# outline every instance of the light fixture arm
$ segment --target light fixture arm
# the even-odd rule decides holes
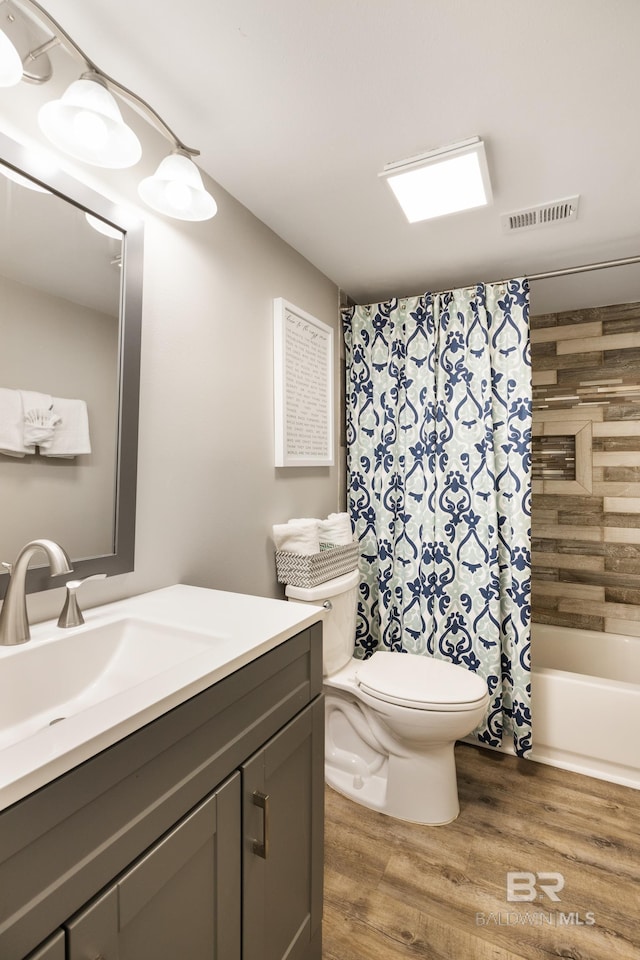
[[[38,57],[47,53],[56,46],[60,44],[59,36],[53,36],[51,38],[32,50],[28,52],[25,58],[32,62],[38,59]],[[37,82],[46,82],[44,79]]]
[[[145,100],[100,70],[92,66],[91,68],[104,80],[108,89],[117,93],[135,107],[141,107],[158,130],[162,134],[173,143],[175,148],[191,157],[200,156],[200,150],[188,147],[180,140],[169,126]]]
[[[186,146],[147,101],[120,83],[100,69],[50,14],[35,0],[17,0],[22,4],[35,9],[46,27],[52,32],[53,36],[27,55],[32,60],[45,53],[53,47],[60,44],[81,59],[89,71],[97,76],[110,91],[116,93],[134,107],[143,112],[161,134],[171,141],[176,149],[191,157],[199,156],[200,151]]]

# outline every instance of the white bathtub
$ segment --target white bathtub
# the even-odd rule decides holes
[[[640,789],[640,638],[539,624],[532,624],[532,697],[533,743],[531,759],[624,785]]]

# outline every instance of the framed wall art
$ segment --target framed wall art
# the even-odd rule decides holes
[[[333,356],[333,328],[280,297],[274,301],[274,389],[275,411],[275,465],[279,467],[330,466],[334,465]]]

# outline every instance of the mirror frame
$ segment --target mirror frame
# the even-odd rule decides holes
[[[143,248],[143,221],[123,224],[116,205],[70,175],[59,171],[44,179],[33,164],[27,148],[0,132],[0,160],[18,173],[25,175],[85,212],[90,212],[123,232],[122,269],[119,327],[118,440],[115,497],[113,508],[114,553],[99,556],[71,559],[74,579],[82,579],[97,573],[106,573],[108,577],[131,572],[134,568],[140,371],[142,304]],[[32,593],[61,587],[71,575],[51,577],[48,566],[30,568],[27,575],[27,592]],[[8,572],[0,575],[0,598],[4,597],[9,579]],[[17,558],[0,558],[12,563]]]

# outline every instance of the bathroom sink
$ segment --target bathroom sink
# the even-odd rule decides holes
[[[253,661],[324,616],[323,608],[261,597],[177,584],[86,610],[84,625],[62,630],[54,620],[31,624],[31,640],[16,646],[0,646],[0,811],[153,721]]]
[[[2,660],[2,696],[0,700],[0,749],[6,748],[66,719],[143,683],[210,649],[214,637],[140,618],[128,617],[67,632],[59,631],[51,638],[38,643],[31,642],[11,649],[11,654]]]

